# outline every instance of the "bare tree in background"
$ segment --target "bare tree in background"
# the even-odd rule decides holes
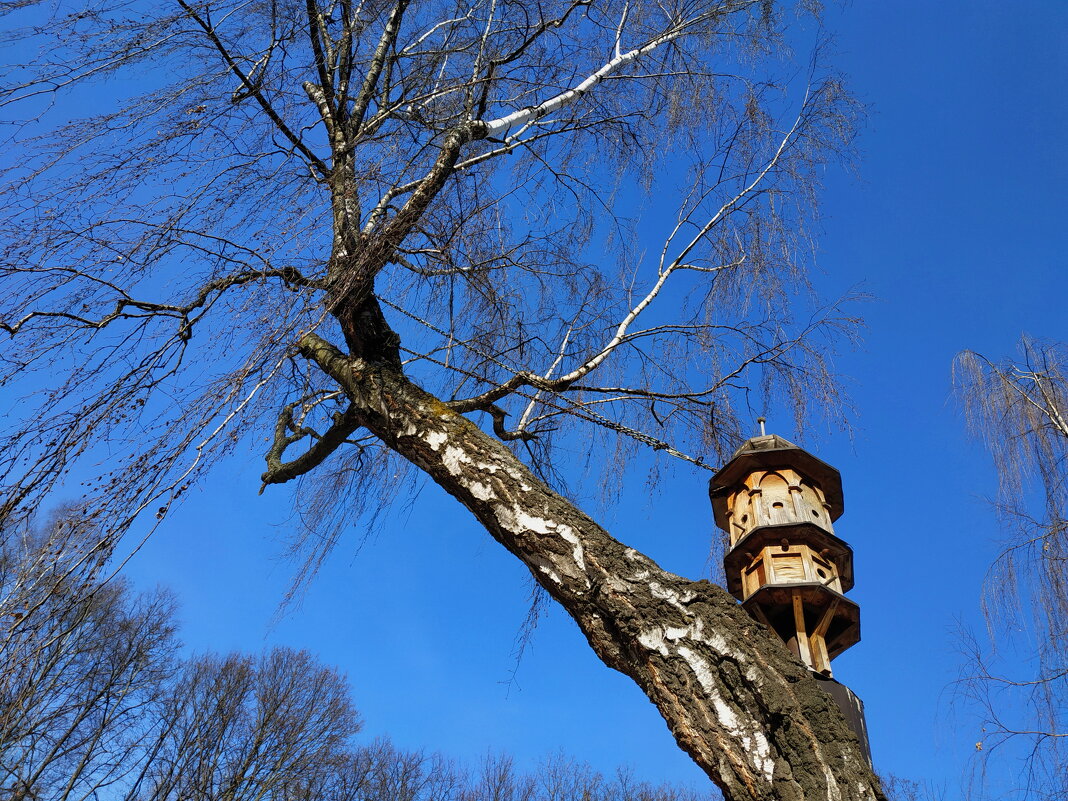
[[[1023,337],[1017,359],[994,361],[968,350],[957,357],[953,374],[973,431],[990,449],[1000,480],[997,509],[1004,537],[999,554],[991,568],[984,587],[984,607],[994,651],[974,645],[965,686],[986,712],[983,753],[989,755],[1009,740],[1025,740],[1024,780],[1028,798],[1063,798],[1068,796],[1068,621],[1068,347]],[[1023,675],[1004,672],[999,665],[999,650],[1020,649],[1033,672]]]
[[[99,551],[78,522],[62,518],[40,532],[28,527],[5,531],[0,551],[0,796],[24,801],[90,798],[95,790],[121,781],[136,767],[142,739],[175,666],[171,599],[162,592],[135,597],[121,581],[101,587],[97,574],[102,565]]]
[[[602,661],[633,678],[660,710],[677,741],[731,799],[879,798],[882,792],[836,707],[774,636],[753,621],[717,586],[674,576],[612,537],[555,490],[554,444],[575,432],[596,437],[594,454],[607,460],[638,445],[706,467],[737,443],[748,395],[786,399],[804,420],[807,403],[835,401],[823,350],[848,319],[806,311],[808,243],[819,176],[849,148],[854,104],[817,58],[802,70],[785,59],[784,27],[799,10],[754,0],[513,2],[186,1],[116,5],[96,1],[72,11],[18,3],[9,40],[28,66],[7,69],[1,101],[12,122],[7,148],[17,159],[5,175],[0,320],[9,337],[0,384],[17,403],[0,458],[4,515],[26,515],[83,464],[102,465],[83,491],[111,542],[141,514],[164,518],[170,504],[240,442],[267,442],[264,488],[301,478],[295,499],[312,517],[307,562],[313,569],[345,522],[401,484],[402,464],[421,472],[456,497],[573,617]]]
[[[156,722],[157,739],[146,748],[145,766],[127,797],[131,801],[177,801],[194,798],[240,801],[297,797],[298,790],[318,784],[343,766],[359,724],[345,680],[333,669],[319,665],[308,653],[278,647],[257,658],[234,654],[224,657],[200,657],[185,662],[179,681],[174,684]]]
[[[295,799],[296,787],[323,782],[352,758],[358,722],[344,678],[304,653],[278,647],[257,658],[241,655],[179,659],[172,599],[162,591],[137,595],[122,580],[101,581],[100,539],[86,522],[68,516],[39,531],[26,526],[6,533],[0,559],[0,786],[4,798],[19,801],[73,801],[101,797],[127,801]]]
[[[581,763],[556,755],[530,773],[518,771],[508,756],[488,756],[477,771],[465,769],[436,754],[403,751],[384,739],[358,746],[353,738],[360,726],[344,678],[303,652],[278,647],[258,657],[237,655],[178,658],[173,604],[164,592],[136,595],[125,582],[101,580],[100,540],[85,522],[68,516],[41,530],[25,527],[7,534],[0,556],[0,683],[0,786],[3,798],[13,801],[82,801],[93,797],[125,801],[499,801],[700,801],[706,794],[633,781],[624,770],[611,782]]]
[[[558,754],[548,758],[528,772],[517,768],[511,758],[501,755],[487,755],[477,769],[466,769],[449,762],[440,755],[400,750],[387,740],[380,740],[352,752],[348,765],[330,774],[329,781],[306,797],[320,801],[710,801],[712,793],[635,781],[624,768],[611,778],[601,775],[585,764]],[[302,796],[285,796],[284,801],[299,801]]]

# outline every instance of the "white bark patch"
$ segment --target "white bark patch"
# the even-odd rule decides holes
[[[753,667],[750,666],[745,669],[745,677],[750,684],[758,689],[763,687],[763,679]]]
[[[519,472],[506,466],[490,462],[474,462],[463,449],[450,445],[445,448],[442,460],[443,465],[451,475],[460,477],[465,472],[480,472],[494,475],[499,472],[503,472],[511,478],[519,480],[523,477]],[[448,440],[448,435],[440,431],[429,431],[423,438],[433,451],[438,452]],[[491,493],[486,495],[487,485],[483,484],[463,482],[475,496],[481,500],[488,500],[495,496]],[[523,492],[531,491],[532,486],[520,480],[519,490]],[[413,429],[405,429],[401,434],[413,435],[417,432]]]
[[[585,572],[584,549],[578,536],[572,527],[565,525],[557,527],[559,534],[573,546],[572,551],[575,562],[581,571]]]
[[[842,796],[834,776],[833,772],[828,765],[824,764],[823,769],[825,777],[827,792],[827,801],[841,801]]]
[[[655,628],[640,633],[638,637],[639,643],[644,647],[650,650],[655,651],[666,657],[669,653],[662,629]]]
[[[664,637],[669,640],[678,640],[685,637],[689,637],[692,633],[691,627],[668,627],[664,629]]]
[[[456,476],[460,476],[464,471],[464,465],[470,465],[471,461],[467,454],[461,449],[454,446],[447,445],[442,460],[443,464],[450,474]]]
[[[626,582],[618,577],[614,574],[608,574],[607,581],[612,590],[618,593],[624,593],[629,592],[630,588]]]
[[[514,469],[508,466],[491,462],[480,462],[474,464],[475,469],[494,475],[499,472],[502,472],[511,479],[518,482],[518,488],[520,492],[528,492],[533,488],[529,484],[522,480],[523,477],[520,471]]]
[[[686,660],[710,702],[714,713],[721,726],[742,745],[743,753],[753,766],[770,784],[773,780],[775,766],[769,743],[764,733],[754,726],[746,726],[732,707],[726,702],[718,691],[712,669],[704,658],[686,646],[680,646],[676,649],[681,657]]]
[[[651,593],[655,598],[666,601],[673,606],[681,610],[686,611],[684,605],[694,599],[695,595],[692,591],[686,591],[681,594],[673,589],[663,587],[659,582],[653,581],[648,584]]]
[[[562,580],[559,574],[558,574],[547,564],[539,564],[538,569],[552,580],[556,585],[562,585]]]
[[[703,639],[716,653],[724,656],[728,656],[739,662],[743,661],[738,653],[731,649],[723,636],[714,632]]]
[[[468,491],[478,500],[485,501],[496,499],[496,495],[490,486],[479,482],[470,482],[467,487]]]
[[[546,519],[529,514],[516,504],[512,509],[514,519],[518,527],[522,530],[530,531],[541,534],[548,534],[555,530],[556,526],[553,522]]]
[[[642,632],[638,637],[638,641],[646,648],[656,651],[666,657],[669,653],[668,643],[693,636],[692,627],[656,627]]]
[[[629,560],[640,564],[643,568],[640,572],[642,581],[649,575],[649,568],[652,564],[648,557],[632,548],[627,547],[624,552],[624,556]]]
[[[589,587],[589,580],[585,575],[585,565],[583,548],[579,539],[573,528],[565,524],[561,524],[530,514],[514,503],[510,505],[499,503],[493,508],[498,521],[505,530],[517,535],[527,532],[546,535],[556,535],[572,545],[572,554],[573,564],[566,564],[563,560],[557,561],[554,554],[549,557],[556,570],[583,581],[585,586]]]

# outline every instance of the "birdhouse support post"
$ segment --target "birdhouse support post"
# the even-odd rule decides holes
[[[812,669],[815,669],[810,649],[804,621],[804,607],[800,591],[794,590],[792,594],[792,605],[795,630],[795,641],[798,647],[801,660]]]

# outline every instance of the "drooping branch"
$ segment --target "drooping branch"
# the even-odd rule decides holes
[[[969,350],[957,355],[952,374],[971,430],[989,448],[999,479],[999,496],[995,508],[1006,536],[984,582],[983,607],[992,644],[1011,642],[1031,655],[1028,674],[1004,676],[994,647],[987,653],[975,642],[969,644],[969,662],[960,686],[978,703],[985,717],[986,755],[1006,741],[1020,737],[1028,741],[1028,770],[1052,769],[1052,775],[1062,776],[1068,738],[1068,716],[1061,697],[1068,668],[1068,418],[1068,352],[1063,343],[1039,341],[1023,336],[1017,358],[995,361]]]
[[[190,314],[208,304],[211,298],[230,289],[268,278],[277,278],[294,287],[307,287],[315,284],[292,268],[268,268],[264,269],[244,271],[220,277],[207,282],[200,287],[192,300],[184,304],[162,303],[138,300],[119,290],[121,297],[117,299],[111,312],[97,319],[88,318],[84,315],[63,311],[32,310],[11,324],[0,322],[0,328],[14,338],[23,327],[35,319],[56,319],[67,320],[85,328],[99,330],[120,319],[135,317],[170,316],[181,321],[180,336],[187,338],[190,332]],[[90,276],[86,277],[96,283],[103,283]]]

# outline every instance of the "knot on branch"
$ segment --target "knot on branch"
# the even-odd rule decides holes
[[[536,439],[536,433],[524,429],[510,430],[505,426],[505,419],[508,413],[495,404],[488,404],[480,408],[491,415],[493,422],[493,430],[496,436],[503,441],[520,441],[527,442]]]

